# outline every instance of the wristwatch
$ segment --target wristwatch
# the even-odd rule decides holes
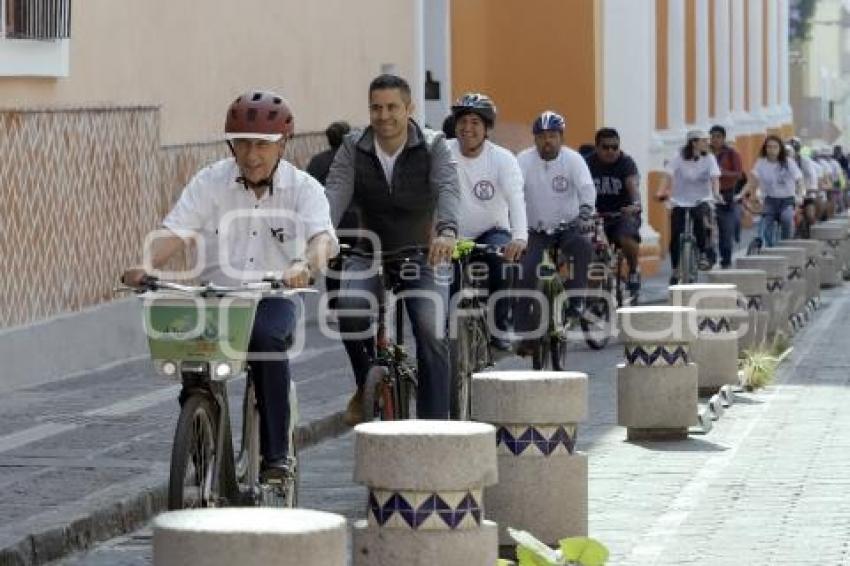
[[[457,233],[454,229],[450,228],[447,227],[440,230],[438,234],[441,237],[445,237],[455,239],[457,238]]]

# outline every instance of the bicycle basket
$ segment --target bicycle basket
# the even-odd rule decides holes
[[[157,295],[143,296],[144,324],[152,359],[179,362],[203,362],[216,361],[243,362],[246,358],[247,350],[259,298],[246,296],[215,298],[195,298]],[[234,368],[233,375],[241,371],[241,363],[238,368]]]

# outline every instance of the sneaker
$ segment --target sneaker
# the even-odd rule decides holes
[[[698,263],[698,269],[701,271],[707,271],[711,269],[714,263],[708,254],[702,253],[700,256]]]
[[[670,279],[669,280],[669,284],[670,286],[677,285],[679,281],[679,279],[678,275],[671,275]]]
[[[349,401],[347,407],[344,417],[345,424],[352,427],[360,423],[364,422],[363,407],[363,399],[364,391],[363,386],[358,386],[356,391]]]
[[[627,290],[632,294],[636,294],[637,291],[639,291],[641,283],[640,276],[639,272],[633,272],[628,274],[628,278],[626,284]]]
[[[271,484],[282,483],[291,476],[291,468],[289,459],[285,457],[267,461],[263,460],[260,475],[260,481],[264,484]]]
[[[504,352],[510,351],[511,347],[511,342],[503,338],[492,336],[490,339],[490,345],[495,349],[499,351]]]

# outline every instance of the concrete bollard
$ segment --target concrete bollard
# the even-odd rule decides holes
[[[498,552],[498,532],[496,524],[484,519],[483,489],[497,482],[496,429],[490,424],[452,421],[407,420],[364,423],[355,427],[355,461],[354,480],[369,488],[367,520],[355,523],[353,530],[353,566],[429,566],[435,564],[454,566],[491,566],[496,563]]]
[[[474,420],[492,423],[497,429],[499,483],[485,491],[485,505],[489,517],[500,525],[499,545],[515,545],[505,530],[508,526],[528,531],[544,543],[556,546],[560,539],[570,536],[586,536],[588,531],[588,464],[586,455],[575,451],[577,423],[586,419],[588,396],[586,374],[576,372],[507,371],[474,374],[472,385],[472,416]]]
[[[629,307],[618,309],[619,326],[625,345],[625,363],[618,365],[618,424],[627,428],[627,440],[640,440],[682,439],[687,437],[689,427],[697,424],[698,408],[697,386],[698,368],[691,360],[690,348],[696,337],[696,309],[668,306],[647,306],[643,307]]]
[[[700,396],[711,396],[722,386],[728,384],[738,384],[738,339],[733,327],[735,318],[739,315],[738,302],[738,293],[734,284],[692,284],[688,285],[674,285],[669,288],[671,306],[696,308],[697,336],[691,348],[691,359],[698,367],[698,392]]]
[[[810,235],[811,239],[823,242],[823,246],[821,262],[821,287],[833,287],[841,284],[843,278],[844,264],[843,246],[846,238],[844,227],[840,224],[824,222],[816,224],[810,228]]]
[[[155,519],[153,525],[153,566],[264,566],[271,564],[282,566],[343,566],[348,563],[347,532],[345,517],[330,513],[301,509],[243,508],[185,510],[165,513]]]
[[[820,301],[821,275],[820,259],[822,256],[824,244],[818,240],[794,239],[784,240],[779,242],[779,247],[794,247],[804,249],[806,253],[806,260],[804,272],[804,276],[806,281],[806,290],[807,310],[812,311],[816,308]]]
[[[788,303],[789,305],[787,280],[788,270],[788,263],[785,257],[757,255],[753,256],[740,257],[736,259],[736,268],[743,269],[755,269],[764,271],[766,275],[766,304],[769,315],[767,334],[770,341],[778,330],[790,335],[788,320]]]
[[[776,246],[764,248],[760,254],[769,257],[784,257],[788,264],[788,275],[787,282],[789,294],[788,313],[788,323],[794,332],[801,326],[800,321],[805,309],[807,289],[807,284],[804,274],[807,255],[805,249]]]
[[[838,216],[827,221],[825,224],[839,226],[841,230],[842,236],[839,240],[838,250],[841,260],[840,272],[845,280],[850,272],[850,218]]]
[[[742,329],[739,325],[735,327],[738,338],[738,350],[741,351],[759,348],[764,345],[766,340],[769,315],[765,302],[766,288],[766,273],[762,270],[728,269],[724,270],[712,270],[705,273],[710,283],[723,283],[735,285],[741,302],[738,306],[745,311],[746,315],[742,322],[747,326]]]

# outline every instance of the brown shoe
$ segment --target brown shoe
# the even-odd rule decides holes
[[[349,401],[347,407],[344,417],[345,424],[352,427],[364,421],[363,408],[363,399],[364,391],[362,386],[358,386],[356,391]]]

